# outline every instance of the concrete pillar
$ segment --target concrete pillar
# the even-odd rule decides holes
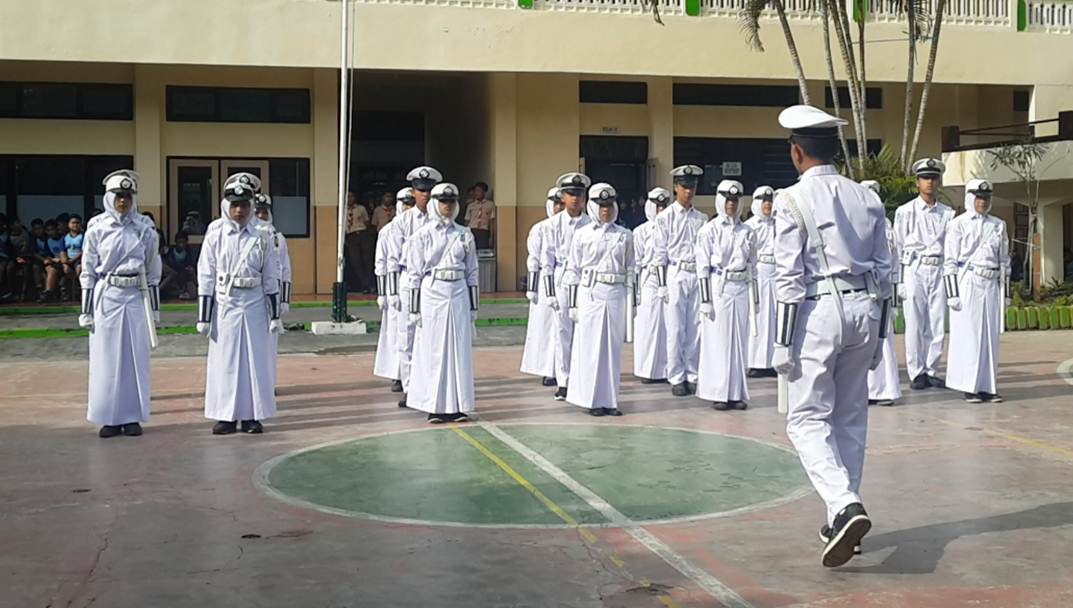
[[[311,195],[314,212],[311,234],[315,235],[316,250],[314,258],[314,270],[316,278],[315,293],[329,295],[336,276],[338,212],[338,70],[316,69],[313,78],[312,103],[312,115],[314,134],[314,147],[311,165]]]
[[[1035,85],[1032,92],[1029,109],[1029,121],[1056,119],[1060,111],[1073,110],[1073,86],[1063,85]],[[1056,135],[1058,131],[1057,122],[1043,125],[1037,125],[1035,133],[1037,137]]]
[[[165,109],[165,90],[163,82],[153,66],[139,64],[134,67],[134,163],[133,169],[140,175],[138,198],[139,209],[143,212],[151,212],[157,220],[157,224],[169,235],[175,232],[179,226],[169,226],[164,211],[167,198],[164,160],[161,150],[161,125]]]
[[[490,166],[490,180],[495,186],[495,199],[497,207],[497,237],[495,245],[497,260],[497,291],[513,291],[517,290],[518,268],[518,243],[524,243],[528,234],[520,234],[517,221],[518,193],[517,75],[508,73],[490,74],[487,81],[489,106]]]
[[[1064,240],[1063,204],[1052,204],[1045,206],[1041,206],[1038,218],[1038,227],[1040,238],[1040,283],[1043,287],[1053,280],[1063,281],[1064,276],[1063,251]]]
[[[655,77],[647,79],[649,126],[649,159],[655,160],[655,166],[650,168],[648,189],[660,186],[670,189],[669,172],[674,168],[674,117],[673,94],[673,79],[669,77]]]

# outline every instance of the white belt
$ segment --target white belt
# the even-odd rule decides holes
[[[745,282],[748,280],[749,276],[748,272],[744,271],[722,271],[721,275],[726,281],[735,282]]]
[[[258,287],[261,285],[261,277],[230,277],[227,275],[217,275],[217,281],[218,285],[227,286],[229,282],[231,288],[240,289],[250,289]]]
[[[867,289],[867,281],[861,276],[852,276],[847,278],[833,277],[834,288],[841,293],[849,292],[862,291]],[[817,297],[831,295],[830,286],[830,281],[822,279],[818,281],[810,284],[806,287],[806,298]]]
[[[776,264],[775,256],[771,254],[760,254],[758,257],[758,262],[766,264]]]
[[[626,274],[610,273],[604,273],[598,272],[594,274],[594,281],[598,283],[611,284],[620,284],[625,283],[626,278]]]
[[[106,279],[108,285],[113,287],[124,288],[131,288],[140,287],[140,276],[131,276],[133,277],[114,275],[109,275]]]
[[[434,280],[445,281],[458,281],[463,279],[465,274],[463,270],[438,269],[432,270],[432,276]]]
[[[970,270],[980,277],[987,279],[997,279],[1000,275],[1000,270],[998,269],[987,268],[969,265]]]
[[[943,262],[943,255],[918,255],[914,253],[908,253],[903,259],[903,264],[911,264],[914,260],[919,261],[920,264],[930,266],[940,266]]]
[[[676,262],[672,261],[671,265],[677,267],[679,271],[694,273],[696,272],[696,262]]]

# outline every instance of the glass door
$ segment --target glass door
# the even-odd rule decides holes
[[[187,233],[190,244],[201,244],[207,225],[219,215],[217,185],[221,183],[218,178],[219,171],[217,161],[211,160],[183,159],[169,159],[168,164],[169,172],[168,229],[172,234],[168,234],[169,243],[174,232],[181,229]]]
[[[270,179],[269,172],[269,162],[266,160],[220,160],[221,187],[226,180],[231,176],[238,173],[246,172],[257,176],[262,182],[262,192],[271,195],[269,185]]]

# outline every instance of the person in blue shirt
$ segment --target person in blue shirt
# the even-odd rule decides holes
[[[63,268],[64,280],[61,284],[61,292],[64,300],[69,300],[72,296],[66,285],[68,278],[72,281],[77,279],[81,272],[81,263],[84,235],[82,228],[82,217],[76,214],[71,214],[68,220],[68,234],[63,237],[64,249],[61,253],[61,261]]]
[[[61,257],[66,251],[63,237],[60,233],[60,224],[55,220],[49,220],[44,224],[45,234],[45,250],[42,260],[45,276],[45,289],[38,298],[38,303],[46,303],[57,300],[60,296],[60,285],[64,275],[64,267]]]
[[[196,285],[197,277],[197,257],[195,253],[188,245],[188,235],[180,230],[173,239],[173,245],[166,248],[162,257],[163,265],[163,279],[160,286],[160,290],[164,297],[177,297],[184,300],[193,298],[192,291],[189,287]]]

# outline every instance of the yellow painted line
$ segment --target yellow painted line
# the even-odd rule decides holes
[[[987,435],[1007,440],[1015,443],[1019,443],[1069,459],[1073,459],[1073,449],[1066,448],[1050,444],[1046,442],[1015,434],[991,429],[984,427],[980,427],[982,432]],[[934,420],[955,428],[963,429],[963,424],[947,420],[934,416],[927,416]]]
[[[566,512],[519,473],[473,436],[458,427],[450,427],[453,431],[495,464],[513,480],[527,490],[542,504],[565,523],[575,528],[584,540],[591,543],[595,543],[599,540],[587,529],[580,526],[579,522]],[[669,596],[662,594],[657,597],[662,604],[668,608],[680,608]],[[626,563],[615,554],[611,553],[608,558],[618,567],[624,569]],[[642,579],[639,583],[646,588],[652,586],[649,581]]]

